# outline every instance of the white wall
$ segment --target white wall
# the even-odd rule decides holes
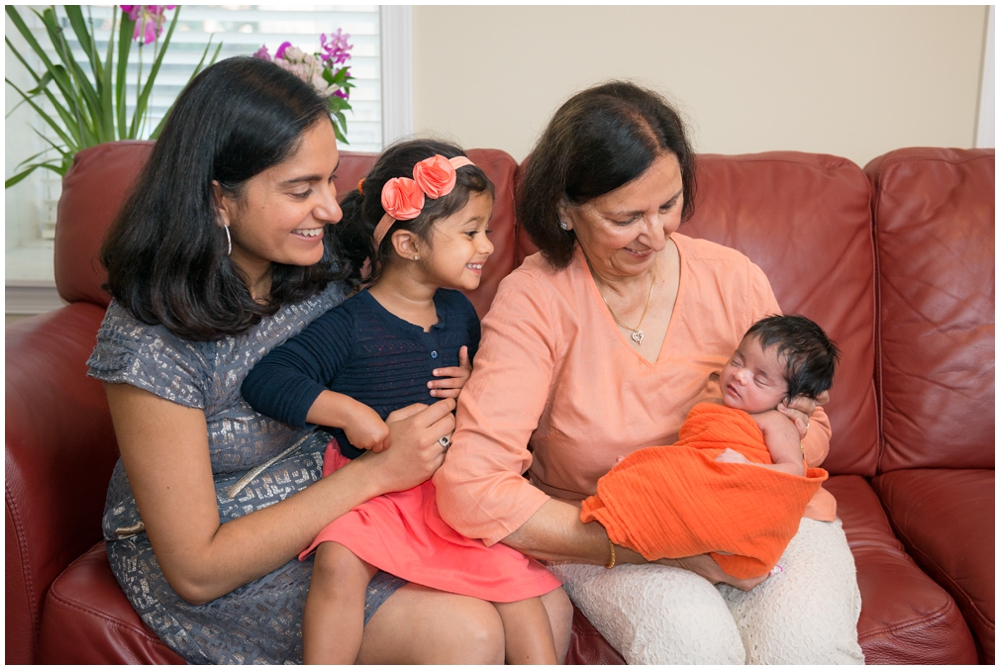
[[[522,160],[554,110],[573,92],[610,78],[631,78],[667,94],[689,118],[696,147],[700,152],[739,153],[784,149],[831,153],[847,157],[861,165],[890,149],[916,145],[970,147],[974,146],[987,9],[982,6],[791,7],[529,6],[492,7],[418,6],[413,9],[415,130],[451,138],[466,147],[501,147]]]

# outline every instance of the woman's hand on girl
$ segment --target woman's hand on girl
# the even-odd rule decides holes
[[[389,429],[392,448],[378,455],[362,455],[358,460],[372,458],[378,459],[377,476],[382,479],[381,490],[385,492],[405,490],[420,484],[430,478],[444,460],[445,449],[439,440],[443,436],[451,434],[455,426],[453,411],[457,405],[453,399],[444,399],[431,405],[415,404],[392,412],[385,422]]]
[[[462,346],[459,351],[459,366],[434,369],[431,374],[441,379],[435,379],[428,382],[431,396],[438,398],[457,398],[461,389],[471,376],[472,366],[468,353],[468,346]]]

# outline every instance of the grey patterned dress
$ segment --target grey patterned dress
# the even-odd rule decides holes
[[[220,516],[223,523],[282,500],[321,478],[323,450],[328,436],[297,429],[255,412],[240,396],[240,387],[246,374],[263,355],[303,329],[312,320],[344,299],[341,285],[333,285],[324,292],[299,304],[289,305],[241,335],[214,342],[197,342],[180,339],[161,326],[145,325],[113,301],[98,332],[98,344],[88,363],[91,376],[106,382],[129,384],[181,405],[205,411],[209,448]],[[103,531],[112,570],[135,610],[160,638],[191,663],[301,663],[301,622],[313,561],[293,560],[275,571],[204,605],[194,606],[181,599],[166,582],[141,523],[133,495],[120,459],[111,478],[103,522]],[[406,582],[381,572],[369,584],[364,623],[382,602]],[[238,491],[229,490],[258,466],[267,466]]]

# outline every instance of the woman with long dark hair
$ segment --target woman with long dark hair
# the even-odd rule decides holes
[[[454,399],[405,408],[388,416],[393,448],[359,457],[327,478],[320,478],[326,435],[289,426],[254,412],[240,396],[240,383],[262,356],[344,299],[346,288],[330,228],[341,219],[334,180],[339,156],[326,102],[308,85],[271,62],[235,57],[206,68],[183,92],[101,251],[112,297],[90,364],[90,374],[104,382],[122,456],[111,479],[104,520],[110,566],[136,611],[163,640],[191,663],[300,662],[301,620],[313,562],[295,559],[325,525],[363,502],[385,493],[409,488],[427,479],[443,460],[442,438],[453,430]],[[413,586],[384,572],[373,577],[366,594],[364,631],[359,663],[503,662],[503,630],[494,607],[487,602]]]

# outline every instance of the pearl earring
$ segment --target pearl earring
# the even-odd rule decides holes
[[[413,257],[413,261],[414,259],[415,261],[419,259],[419,256],[418,255],[414,255]]]
[[[569,227],[567,223],[563,221],[559,221],[559,226],[562,230],[567,231],[569,230]]]

